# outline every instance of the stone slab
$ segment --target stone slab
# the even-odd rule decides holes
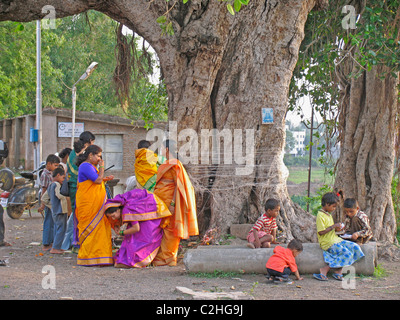
[[[189,249],[185,254],[183,261],[188,272],[213,272],[217,270],[228,272],[260,273],[265,274],[266,270],[265,265],[270,256],[273,254],[273,248],[266,248],[254,249],[237,246],[200,246],[195,249]],[[296,260],[300,274],[306,274],[319,273],[319,269],[325,265],[323,258],[323,252],[318,243],[303,243],[303,252],[296,257]],[[357,274],[372,275],[377,264],[377,247],[375,242],[370,242],[361,246],[365,256],[353,265]]]

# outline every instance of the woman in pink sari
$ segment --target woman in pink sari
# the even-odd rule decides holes
[[[115,231],[125,237],[120,248],[114,256],[114,266],[118,268],[129,268],[133,267],[138,268],[145,267],[151,263],[157,254],[160,247],[163,234],[163,230],[160,226],[161,218],[170,216],[171,214],[166,205],[158,197],[144,189],[135,189],[108,200],[105,205],[105,213],[113,226]]]

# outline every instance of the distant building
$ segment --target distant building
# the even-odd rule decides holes
[[[306,132],[305,130],[297,131],[291,131],[288,126],[286,126],[286,130],[290,131],[292,133],[293,137],[295,140],[295,145],[289,153],[290,154],[294,156],[304,156],[305,154],[305,147],[306,149],[305,142]]]
[[[83,111],[76,111],[76,130],[87,131],[91,131],[96,137],[95,144],[100,146],[103,150],[103,157],[106,167],[113,165],[115,166],[107,172],[120,180],[120,187],[123,188],[128,177],[134,175],[135,152],[139,141],[146,138],[147,131],[144,127],[144,121],[137,121],[133,125],[131,120],[115,116]],[[27,115],[11,119],[0,119],[0,140],[6,141],[9,149],[9,156],[4,162],[2,166],[12,167],[24,170],[34,170],[34,143],[30,141],[30,128],[35,127],[35,115]],[[49,108],[42,111],[42,121],[43,125],[42,140],[42,160],[46,159],[47,155],[59,152],[66,147],[71,147],[71,123],[71,118],[72,111],[69,109],[53,109]],[[167,123],[159,122],[154,125],[155,128],[165,129]]]

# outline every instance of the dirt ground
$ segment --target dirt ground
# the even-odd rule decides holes
[[[400,261],[377,261],[384,274],[379,277],[357,277],[354,289],[343,289],[341,282],[331,279],[326,282],[320,282],[305,274],[303,281],[293,281],[293,284],[270,284],[262,274],[239,274],[226,277],[215,277],[195,276],[187,274],[182,261],[176,267],[152,267],[141,269],[119,269],[112,267],[81,267],[76,264],[77,255],[73,253],[58,255],[43,251],[40,244],[42,235],[42,216],[34,211],[31,218],[25,213],[20,220],[10,219],[5,212],[4,217],[6,228],[6,240],[11,243],[12,247],[0,247],[0,260],[6,260],[6,266],[0,266],[0,300],[7,300],[115,300],[119,299],[150,300],[189,300],[193,298],[177,291],[176,286],[182,286],[196,291],[215,292],[240,292],[255,300],[337,300],[400,300]],[[50,274],[55,274],[54,281],[48,281]],[[55,287],[45,288],[54,283]]]

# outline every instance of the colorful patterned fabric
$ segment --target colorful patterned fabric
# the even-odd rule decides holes
[[[345,223],[344,232],[345,233],[350,234],[357,233],[359,238],[358,238],[356,242],[361,243],[366,243],[372,238],[373,234],[370,225],[368,216],[363,212],[359,210],[358,211],[355,216],[351,218],[347,216],[346,217],[344,223]]]
[[[135,154],[136,159],[135,162],[135,174],[137,182],[140,187],[153,192],[156,182],[158,166],[158,158],[156,154],[152,151],[146,148],[136,149]]]
[[[113,262],[112,254],[111,227],[109,221],[104,215],[104,205],[106,201],[106,192],[104,182],[97,184],[89,179],[84,181],[79,181],[77,186],[76,201],[76,210],[75,212],[78,223],[79,241],[78,265],[88,266],[99,265],[111,265]],[[78,170],[85,170],[86,165],[82,166]],[[92,164],[90,170],[97,170]]]
[[[126,223],[128,229],[134,225],[139,223],[139,231],[130,235],[125,235],[120,248],[114,256],[115,263],[137,268],[145,267],[151,263],[159,250],[163,234],[163,230],[160,226],[161,219],[171,215],[166,205],[155,195],[144,189],[134,189],[106,201],[105,210],[110,207],[123,206],[121,213],[122,217],[122,224]]]
[[[188,175],[185,169],[179,160],[175,159],[170,159],[159,167],[157,175],[157,182],[154,192],[168,207],[174,200],[175,204],[175,211],[171,217],[164,218],[160,226],[164,229],[164,234],[159,252],[153,262],[154,266],[167,265],[176,265],[180,240],[189,238],[191,236],[198,235],[197,213],[194,189],[191,183]]]
[[[323,251],[324,261],[328,264],[330,268],[340,268],[351,265],[358,260],[365,256],[361,249],[359,245],[355,243],[350,241],[342,240],[341,242],[333,244],[329,249]]]
[[[276,222],[276,218],[270,217],[268,217],[264,212],[258,219],[251,230],[250,231],[248,235],[248,237],[252,235],[253,233],[253,229],[263,232],[266,234],[271,234],[273,230],[278,228]]]

